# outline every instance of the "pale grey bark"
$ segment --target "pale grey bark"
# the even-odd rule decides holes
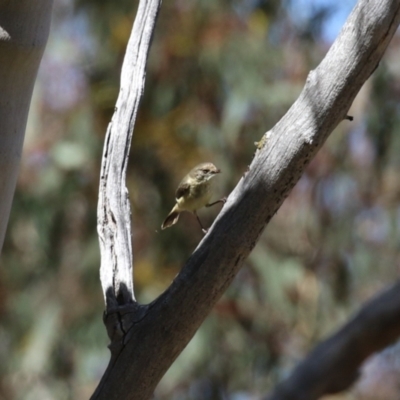
[[[108,127],[106,135],[101,168],[98,208],[98,231],[101,254],[100,276],[104,295],[109,306],[116,305],[116,299],[120,303],[124,304],[134,301],[133,282],[132,275],[131,216],[129,199],[126,184],[126,172],[132,135],[140,100],[144,90],[146,62],[153,30],[161,0],[140,1],[132,32],[128,44],[121,75],[121,86],[113,117]]]
[[[52,0],[20,0],[16,1],[8,0],[0,0],[0,252],[2,247],[8,221],[18,173],[28,113],[34,84],[40,62],[48,37],[51,16]]]
[[[107,302],[105,321],[111,341],[111,361],[92,399],[149,399],[162,376],[187,344],[197,329],[226,289],[255,245],[265,227],[295,184],[310,161],[332,131],[345,117],[358,91],[377,67],[400,21],[400,0],[360,0],[349,17],[338,38],[320,65],[310,73],[301,95],[282,119],[263,138],[248,171],[230,195],[227,202],[211,228],[168,289],[150,305],[139,305],[134,301],[131,271],[131,252],[128,204],[124,180],[132,125],[137,108],[129,108],[128,102],[117,104],[117,110],[107,136],[104,157],[109,158],[110,143],[121,139],[109,137],[123,130],[123,138],[117,149],[118,158],[107,167],[102,168],[102,179],[109,180],[108,171],[112,170],[117,181],[108,188],[101,186],[99,209],[100,241],[103,248],[102,283]],[[150,27],[137,37],[138,46],[151,36],[156,10],[150,16]],[[142,8],[158,9],[157,1],[141,0]],[[135,78],[142,82],[144,78],[141,74]],[[130,104],[137,107],[137,99]],[[146,18],[140,12],[137,18]],[[114,246],[126,246],[119,250]],[[140,98],[140,91],[135,92]],[[121,127],[118,131],[113,126]]]

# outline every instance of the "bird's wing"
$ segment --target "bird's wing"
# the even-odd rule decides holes
[[[190,187],[189,183],[181,183],[178,187],[176,191],[176,198],[177,200],[182,197],[189,193],[190,189]]]

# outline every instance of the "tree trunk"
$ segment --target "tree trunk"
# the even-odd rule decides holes
[[[52,0],[0,0],[0,252],[2,247],[9,216],[18,173],[28,113],[34,84],[40,62],[48,37],[51,16]]]

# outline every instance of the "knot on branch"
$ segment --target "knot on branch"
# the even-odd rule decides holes
[[[112,287],[109,287],[106,292],[106,301],[107,307],[103,315],[103,321],[106,327],[108,335],[111,341],[110,347],[111,351],[115,346],[119,347],[124,345],[127,333],[137,321],[143,317],[144,307],[133,301],[128,288],[122,283],[121,283],[118,295],[116,297]]]

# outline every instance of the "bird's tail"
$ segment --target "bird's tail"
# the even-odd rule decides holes
[[[179,216],[180,212],[176,211],[176,207],[174,207],[164,221],[161,226],[161,229],[165,229],[177,223]]]

